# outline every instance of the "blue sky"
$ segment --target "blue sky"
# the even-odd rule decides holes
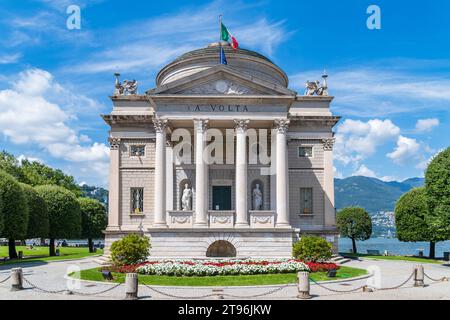
[[[409,177],[422,176],[427,162],[435,153],[449,145],[450,69],[450,2],[445,0],[417,1],[344,0],[340,1],[257,1],[253,2],[205,1],[151,1],[81,0],[2,0],[0,14],[0,147],[22,158],[36,159],[74,175],[78,182],[105,186],[107,181],[108,155],[107,139],[108,128],[98,114],[110,112],[111,104],[108,97],[113,91],[113,72],[120,71],[124,78],[138,79],[141,92],[154,86],[155,75],[161,67],[183,52],[204,46],[218,39],[218,14],[224,14],[224,22],[243,47],[263,53],[284,69],[290,78],[290,87],[302,94],[305,80],[319,79],[324,67],[328,70],[330,93],[336,97],[331,110],[343,118],[336,128],[335,166],[337,178],[358,174],[377,177],[387,180],[402,180]],[[81,30],[68,30],[66,8],[73,4],[81,6]],[[368,5],[377,4],[381,10],[381,30],[369,30],[366,25]]]

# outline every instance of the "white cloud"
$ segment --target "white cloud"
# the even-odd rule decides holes
[[[366,166],[365,165],[361,165],[353,174],[353,176],[363,176],[377,178],[377,176],[375,172],[371,170]]]
[[[415,139],[409,138],[403,136],[399,136],[397,142],[397,146],[393,152],[387,154],[387,157],[391,159],[394,163],[399,164],[403,164],[409,161],[414,160],[420,159],[423,155],[423,149],[420,145]]]
[[[406,70],[395,68],[402,61],[384,61],[383,64],[367,66],[353,66],[329,71],[328,85],[330,93],[335,99],[332,106],[335,112],[349,116],[372,117],[378,117],[415,111],[424,111],[432,108],[436,111],[442,110],[447,112],[450,102],[450,77],[437,67],[437,71],[442,73],[435,76],[423,75],[412,70]],[[320,77],[322,70],[311,70],[295,74],[290,77],[291,86],[300,92],[304,91],[304,84],[307,79],[316,79]],[[416,65],[420,65],[422,61],[416,61]],[[423,62],[425,66],[430,62]],[[388,64],[390,69],[385,68]]]
[[[224,22],[239,42],[242,47],[251,48],[261,51],[270,56],[278,45],[287,39],[293,33],[286,30],[284,20],[270,22],[264,17],[251,17],[250,20],[235,17],[243,17],[241,13],[250,7],[259,6],[239,3],[234,3],[232,7],[219,0],[203,6],[188,7],[175,13],[135,22],[128,22],[125,26],[105,31],[98,35],[97,44],[108,49],[95,52],[82,63],[77,62],[67,70],[79,73],[118,72],[146,72],[157,69],[177,56],[191,50],[205,47],[210,43],[218,40],[218,15],[222,14],[227,18]]]
[[[72,112],[76,109],[76,101],[82,105],[87,101],[94,102],[88,98],[71,92],[55,82],[52,75],[46,71],[38,69],[29,69],[19,74],[16,81],[12,82],[11,89],[0,90],[0,132],[14,144],[33,144],[46,151],[53,157],[77,164],[77,169],[73,170],[75,174],[84,170],[92,173],[99,174],[98,169],[107,166],[109,153],[109,148],[103,144],[97,143],[90,144],[89,136],[79,134],[70,125],[71,121],[77,118]],[[67,104],[62,103],[67,100]]]
[[[0,58],[0,65],[3,64],[12,64],[17,63],[22,56],[22,54],[18,53],[14,54],[8,55],[1,55]]]
[[[416,131],[419,132],[427,132],[432,130],[432,129],[440,124],[439,119],[435,118],[430,118],[428,119],[419,119],[416,124]]]
[[[394,141],[400,133],[400,128],[393,124],[391,120],[387,119],[388,120],[373,119],[366,122],[360,121],[358,120],[346,119],[338,128],[335,136],[336,140],[335,155],[335,159],[346,165],[352,162],[356,163],[374,154],[377,148],[378,147],[390,141]]]
[[[30,162],[36,162],[44,164],[45,163],[42,159],[35,157],[29,157],[22,154],[21,155],[17,157],[17,161],[18,159],[19,163],[21,163],[25,160],[28,160]]]

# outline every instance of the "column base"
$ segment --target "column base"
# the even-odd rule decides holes
[[[288,223],[277,223],[275,226],[275,228],[292,228],[292,226]]]
[[[194,225],[194,227],[201,228],[208,228],[208,223],[206,222],[195,222]]]
[[[249,223],[236,223],[235,226],[235,228],[248,228],[250,227]]]
[[[106,226],[108,227],[104,230],[107,231],[120,231],[121,229],[121,227],[120,226],[116,226],[112,225],[114,226]]]
[[[168,225],[165,223],[156,223],[151,226],[154,228],[168,228]]]

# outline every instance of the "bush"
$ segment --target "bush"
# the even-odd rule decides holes
[[[34,188],[29,185],[21,183],[22,188],[26,197],[29,210],[29,216],[27,234],[27,239],[38,238],[47,238],[49,231],[49,218],[47,205],[45,201],[37,192]]]
[[[332,256],[332,245],[324,239],[320,237],[306,236],[302,236],[300,240],[296,242],[293,246],[293,254],[294,258],[307,262],[321,262],[328,261]]]
[[[129,234],[121,239],[112,243],[111,248],[111,260],[115,266],[131,265],[143,262],[147,259],[151,247],[149,238],[145,236],[141,236],[136,234]]]

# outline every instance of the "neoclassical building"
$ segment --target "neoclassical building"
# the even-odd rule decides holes
[[[337,233],[335,222],[333,169],[333,126],[340,120],[328,110],[333,97],[327,95],[326,75],[322,84],[317,81],[307,82],[307,90],[300,94],[288,88],[288,79],[285,73],[266,57],[255,52],[242,49],[234,50],[227,43],[222,43],[229,64],[225,65],[219,63],[220,43],[213,43],[207,47],[186,53],[167,65],[157,74],[156,87],[138,95],[136,81],[120,81],[117,74],[116,89],[112,97],[113,111],[102,117],[110,127],[109,220],[106,232],[106,249],[116,240],[129,233],[143,233],[151,238],[151,257],[196,258],[225,256],[248,257],[291,257],[292,243],[304,234],[321,236],[337,247]]]

